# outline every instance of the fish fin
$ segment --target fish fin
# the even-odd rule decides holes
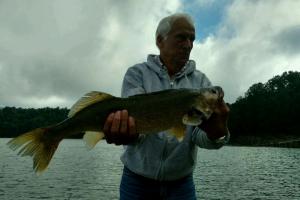
[[[55,139],[55,140],[45,137],[45,133],[46,133],[52,129],[46,128],[38,128],[31,131],[21,135],[11,140],[7,143],[12,150],[16,150],[22,147],[22,148],[18,153],[18,155],[25,156],[31,156],[33,159],[33,168],[36,173],[41,173],[46,169],[50,162],[50,161],[54,154],[59,144],[59,142],[63,139]]]
[[[181,142],[183,139],[185,135],[186,131],[186,126],[182,125],[184,126],[176,127],[174,127],[168,130],[168,134],[169,133],[175,136],[178,141]]]
[[[190,112],[186,114],[185,114],[182,119],[182,123],[186,125],[197,126],[201,124],[203,120],[202,121],[202,116],[198,114],[195,112]]]
[[[93,91],[86,94],[82,97],[72,106],[68,115],[68,117],[72,117],[78,112],[84,108],[95,103],[102,101],[106,99],[113,98],[113,96],[109,94],[95,91]]]
[[[92,149],[99,141],[105,137],[104,133],[102,132],[98,132],[89,131],[85,132],[85,133],[83,137],[83,139],[86,143],[86,145],[88,149]]]

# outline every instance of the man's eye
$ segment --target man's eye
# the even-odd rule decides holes
[[[196,37],[192,36],[178,35],[176,38],[179,40],[177,41],[181,41],[190,40],[192,42],[196,39],[194,38]]]
[[[177,38],[178,40],[182,41],[186,39],[187,38],[183,35],[178,35]]]

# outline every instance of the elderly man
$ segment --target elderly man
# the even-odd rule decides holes
[[[196,163],[197,147],[212,149],[217,149],[223,146],[229,139],[229,134],[227,128],[227,121],[229,109],[223,100],[210,119],[206,121],[199,127],[188,126],[186,130],[186,134],[183,142],[178,142],[175,137],[169,135],[163,132],[157,134],[143,135],[139,135],[135,129],[135,121],[126,110],[118,111],[109,115],[104,126],[104,130],[106,137],[107,143],[126,144],[124,153],[121,158],[124,165],[123,174],[120,187],[120,199],[182,199],[186,200],[191,199],[196,199],[192,173]],[[195,37],[195,28],[191,17],[185,14],[175,14],[170,16],[163,18],[158,25],[156,33],[156,44],[160,51],[160,55],[149,55],[146,62],[135,65],[129,68],[124,78],[122,89],[122,96],[125,97],[141,93],[146,93],[173,88],[198,88],[211,86],[209,79],[201,72],[196,69],[195,62],[189,59]]]

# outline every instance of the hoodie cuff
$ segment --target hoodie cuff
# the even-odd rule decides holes
[[[218,138],[215,140],[211,140],[208,138],[210,141],[216,144],[224,145],[228,143],[230,139],[230,133],[228,129],[227,128],[227,132],[226,135],[222,136],[223,137]]]

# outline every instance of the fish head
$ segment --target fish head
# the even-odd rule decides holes
[[[208,119],[214,111],[220,101],[222,101],[224,96],[224,93],[221,87],[217,86],[212,86],[214,87],[202,88],[200,89],[199,93],[196,98],[193,105],[194,112],[199,113],[197,114],[205,119]]]

